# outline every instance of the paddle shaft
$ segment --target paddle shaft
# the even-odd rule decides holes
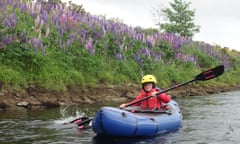
[[[188,84],[193,82],[197,80],[195,79],[188,81],[181,84],[176,85],[163,91],[159,92],[157,98],[160,94],[165,93],[169,91],[177,88]],[[155,97],[153,96],[148,96],[144,98],[137,101],[135,101],[126,105],[126,107],[130,106],[143,101],[148,99],[152,97]]]
[[[224,66],[222,65],[220,65],[214,68],[203,72],[198,75],[193,79],[188,81],[181,84],[176,85],[172,87],[160,92],[156,97],[158,97],[160,94],[165,93],[169,91],[177,88],[188,84],[196,81],[204,81],[209,80],[215,78],[220,75],[224,72]],[[146,97],[141,99],[137,101],[133,101],[133,102],[126,105],[125,107],[127,107],[143,101],[156,96],[148,96]]]

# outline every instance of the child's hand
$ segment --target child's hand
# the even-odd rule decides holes
[[[121,109],[126,107],[126,104],[122,104],[119,106]]]
[[[160,93],[156,91],[154,92],[152,92],[151,96],[156,96]]]

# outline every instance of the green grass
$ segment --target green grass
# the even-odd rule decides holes
[[[148,46],[145,41],[134,38],[134,34],[130,35],[132,31],[124,32],[127,30],[119,31],[120,23],[109,23],[108,27],[114,25],[116,29],[109,29],[114,32],[108,31],[99,39],[101,23],[86,23],[82,22],[77,24],[76,29],[64,30],[63,34],[59,33],[61,26],[55,25],[50,20],[54,15],[49,12],[49,21],[42,26],[35,25],[35,17],[31,17],[30,12],[21,13],[20,8],[16,8],[16,13],[18,20],[14,27],[9,27],[1,23],[0,25],[1,31],[0,40],[8,37],[11,41],[5,44],[1,40],[0,57],[0,81],[6,87],[10,85],[19,88],[24,88],[32,85],[41,86],[48,90],[65,91],[69,85],[91,86],[93,87],[101,83],[122,84],[131,82],[139,84],[141,77],[145,74],[154,74],[158,80],[158,85],[162,88],[166,88],[176,84],[184,82],[193,78],[202,71],[212,68],[222,63],[226,65],[227,69],[223,75],[207,84],[221,85],[229,85],[234,86],[240,84],[240,80],[239,76],[240,70],[240,53],[236,51],[229,51],[229,49],[222,49],[219,47],[213,47],[209,51],[199,44],[195,42],[188,44],[181,45],[178,49],[172,46],[180,41],[176,35],[172,37],[172,43],[168,40],[161,40],[157,41],[155,47]],[[193,56],[197,60],[187,61],[175,58],[179,51],[184,56]],[[86,44],[90,37],[93,39],[92,44],[96,53],[93,54],[88,51],[92,50],[86,48]],[[32,38],[41,39],[42,44],[35,49],[31,42]],[[2,20],[14,11],[12,5],[8,5],[9,9],[3,16]],[[137,53],[145,48],[151,52],[142,52],[140,56],[142,61],[136,60]],[[70,38],[72,34],[78,34],[72,43],[68,45],[67,42]],[[145,36],[150,35],[157,31],[147,31]],[[116,54],[122,54],[121,59],[116,58]],[[45,36],[48,27],[50,32],[48,36]],[[88,34],[83,36],[78,33],[85,32]],[[26,32],[24,38],[22,38],[23,32]],[[156,61],[158,55],[162,56]],[[3,10],[1,9],[0,14],[3,14]],[[143,30],[136,33],[145,32]],[[68,24],[72,24],[69,20]],[[59,11],[53,11],[58,13]]]

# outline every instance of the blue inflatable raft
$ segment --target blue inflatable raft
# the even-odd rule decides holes
[[[99,110],[95,116],[92,121],[92,129],[97,135],[104,136],[130,137],[149,136],[153,136],[168,132],[178,130],[181,126],[182,114],[176,101],[172,100],[168,105],[170,109],[166,111],[144,111],[135,109],[131,109],[125,110],[117,108],[111,107],[103,107]]]

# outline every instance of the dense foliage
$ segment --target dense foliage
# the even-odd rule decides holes
[[[196,25],[195,25],[194,21],[195,11],[190,9],[190,4],[192,3],[188,2],[188,3],[182,0],[174,0],[174,2],[170,2],[170,4],[171,8],[166,8],[162,9],[162,11],[166,16],[168,21],[165,23],[160,24],[161,29],[165,31],[165,32],[169,32],[181,35],[182,36],[189,37],[193,37],[194,34],[198,32],[199,32],[200,27]]]
[[[223,49],[217,46],[212,46],[203,42],[197,42],[193,41],[189,38],[177,36],[171,33],[160,33],[154,30],[150,32],[139,27],[134,28],[113,20],[107,20],[105,17],[92,15],[88,13],[83,13],[62,3],[44,2],[38,1],[34,3],[22,0],[0,0],[0,68],[0,81],[6,86],[11,85],[15,87],[27,87],[31,85],[43,86],[47,89],[60,90],[65,90],[69,85],[94,86],[100,83],[106,83],[120,84],[130,82],[138,83],[143,74],[152,73],[159,79],[159,85],[165,87],[191,79],[197,74],[202,71],[220,64],[224,64],[227,70],[224,76],[215,80],[219,84],[230,84],[234,85],[239,84],[240,79],[238,75],[240,71],[239,65],[240,59],[239,60],[240,53],[236,51],[231,51],[227,48]],[[216,84],[214,79],[211,83]]]

